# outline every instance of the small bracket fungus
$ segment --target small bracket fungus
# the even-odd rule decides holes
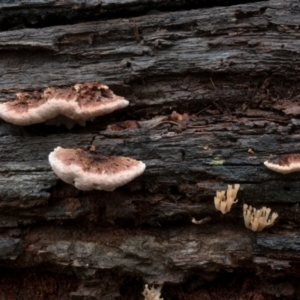
[[[142,294],[144,296],[144,300],[163,300],[163,298],[160,298],[162,286],[161,284],[158,288],[151,287],[149,290],[148,285],[149,284],[145,284],[145,286],[144,290]]]
[[[18,93],[15,100],[0,104],[0,118],[8,122],[18,125],[23,126],[40,123],[47,121],[51,125],[57,125],[64,124],[70,129],[77,123],[84,127],[86,120],[92,120],[98,116],[107,114],[126,106],[130,103],[122,97],[116,95],[105,85],[98,83],[85,83],[77,84],[68,88],[57,88],[51,87],[46,89],[43,93],[35,92],[31,94],[27,93]]]
[[[211,221],[211,217],[206,217],[206,218],[199,220],[194,219],[196,218],[192,218],[191,222],[194,224],[199,225],[206,223],[210,221]]]
[[[240,184],[235,184],[232,186],[233,185],[228,185],[228,187],[227,191],[217,191],[215,196],[214,199],[215,208],[225,214],[231,210],[231,207],[233,204],[238,202],[238,199],[236,199],[237,194],[240,187]],[[226,196],[225,194],[226,192]]]
[[[278,172],[284,174],[288,174],[294,172],[300,171],[300,154],[287,154],[283,155],[274,156],[265,161],[264,164],[265,166],[273,171]]]
[[[262,207],[262,208],[258,210],[246,204],[244,204],[243,209],[243,213],[245,226],[253,231],[261,231],[267,226],[273,225],[274,222],[278,216],[278,214],[274,212],[270,216],[271,210],[271,209],[266,207]]]
[[[65,149],[58,146],[54,151],[49,154],[49,162],[53,170],[57,176],[67,183],[72,184],[78,189],[87,191],[95,189],[108,191],[112,191],[116,188],[129,182],[144,172],[146,165],[142,162],[127,157],[107,156],[101,156],[94,154],[90,154],[80,149]]]

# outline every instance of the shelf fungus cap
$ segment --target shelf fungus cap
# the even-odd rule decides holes
[[[225,214],[230,211],[233,204],[238,202],[238,199],[236,199],[237,194],[240,187],[240,184],[236,184],[232,185],[228,185],[227,191],[217,191],[215,196],[214,199],[215,208]]]
[[[95,189],[109,191],[113,191],[114,189],[127,183],[143,173],[146,167],[144,163],[130,158],[118,156],[101,156],[94,154],[90,154],[80,149],[65,149],[57,146],[49,155],[49,162],[56,175],[65,182],[73,185],[80,190],[84,190],[86,191]]]
[[[105,85],[98,83],[84,83],[82,84],[77,84],[71,87],[65,88],[57,88],[51,87],[46,89],[43,93],[35,92],[31,94],[27,93],[18,93],[15,100],[0,104],[0,118],[6,121],[17,125],[24,126],[45,122],[51,120],[50,125],[63,123],[69,128],[74,127],[74,122],[84,126],[87,120],[92,120],[99,116],[107,114],[127,106],[130,103],[122,97],[116,95]],[[72,121],[64,123],[63,118],[67,118]]]
[[[284,174],[287,174],[300,171],[300,154],[283,154],[285,155],[280,155],[271,157],[271,158],[264,162],[265,166],[273,171]]]
[[[266,207],[262,207],[261,209],[257,209],[253,207],[246,204],[243,204],[243,209],[244,223],[247,228],[250,229],[255,232],[258,231],[262,231],[265,227],[273,225],[274,221],[278,218],[278,214],[274,212],[271,215],[271,209]]]

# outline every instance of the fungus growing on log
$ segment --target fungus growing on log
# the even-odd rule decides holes
[[[294,172],[300,171],[300,154],[287,154],[283,155],[274,156],[265,161],[264,164],[265,166],[273,171],[278,172],[284,174],[288,174]]]
[[[262,207],[262,208],[257,210],[251,206],[249,206],[246,204],[244,204],[243,209],[243,213],[245,226],[253,231],[261,231],[267,226],[272,226],[274,222],[278,216],[278,214],[274,212],[270,216],[271,210],[271,209],[266,207]]]
[[[211,217],[206,217],[206,218],[199,220],[194,219],[196,218],[192,218],[191,222],[194,224],[199,225],[203,224],[207,222],[211,221]]]
[[[145,284],[145,286],[144,290],[142,294],[144,296],[144,300],[162,300],[165,298],[160,298],[162,286],[161,284],[158,288],[151,287],[149,290],[148,285],[149,284]]]
[[[65,182],[73,185],[80,190],[84,190],[86,191],[95,189],[108,191],[112,191],[116,188],[129,182],[144,172],[146,165],[142,162],[130,158],[118,156],[102,156],[94,154],[90,154],[80,149],[65,149],[57,146],[49,155],[49,162],[55,174]]]
[[[240,184],[239,184],[232,185],[228,185],[228,187],[227,191],[217,191],[215,196],[214,199],[215,208],[225,214],[231,210],[231,207],[233,204],[238,202],[238,199],[236,199],[237,193],[240,187]],[[226,196],[225,194],[226,192]]]
[[[18,125],[23,126],[35,124],[48,121],[48,124],[55,125],[65,124],[70,129],[77,123],[84,127],[87,120],[92,120],[98,116],[107,114],[127,106],[130,103],[122,97],[116,95],[105,85],[98,83],[85,83],[81,84],[77,84],[71,87],[65,88],[57,88],[51,87],[46,89],[43,93],[35,92],[31,94],[27,93],[18,93],[15,100],[0,104],[0,118],[8,122]]]

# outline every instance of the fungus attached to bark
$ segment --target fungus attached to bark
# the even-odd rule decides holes
[[[127,157],[107,156],[102,156],[94,154],[90,154],[80,149],[65,149],[58,146],[54,151],[50,153],[49,158],[50,165],[57,176],[67,183],[72,184],[77,188],[81,190],[91,190],[96,189],[101,190],[112,191],[116,188],[129,182],[144,172],[146,165],[142,162]]]
[[[196,218],[192,218],[191,222],[194,224],[199,225],[206,223],[210,221],[211,221],[211,217],[204,217],[206,218],[199,220],[194,219]]]
[[[238,202],[238,199],[236,199],[237,193],[240,187],[240,184],[235,184],[232,186],[233,185],[228,185],[228,187],[227,191],[217,191],[215,196],[214,199],[215,208],[225,214],[231,210],[231,207],[233,204]],[[226,196],[225,194],[226,192]]]
[[[288,174],[294,172],[300,171],[300,154],[286,154],[282,155],[274,156],[265,161],[264,164],[265,166],[273,171],[278,172],[284,174]]]
[[[273,225],[274,222],[278,216],[278,214],[274,212],[271,215],[271,209],[266,207],[262,207],[262,208],[257,210],[251,206],[244,204],[243,209],[243,213],[245,226],[253,231],[261,231],[267,226]]]
[[[18,93],[15,100],[0,104],[0,118],[8,122],[18,125],[23,126],[35,124],[48,121],[48,124],[55,125],[65,124],[70,129],[77,123],[84,127],[86,120],[92,120],[98,116],[107,114],[126,106],[130,103],[122,97],[116,95],[105,85],[98,83],[85,83],[77,84],[68,88],[57,88],[51,87],[46,89],[43,93],[35,92],[31,94],[27,93]]]
[[[162,286],[161,284],[158,288],[151,287],[149,290],[148,285],[149,284],[145,284],[145,286],[144,290],[142,294],[144,296],[144,300],[162,300],[165,298],[160,298]]]

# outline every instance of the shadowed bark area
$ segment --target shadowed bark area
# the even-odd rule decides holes
[[[8,285],[14,290],[15,280],[30,283],[18,286],[18,293],[10,294],[8,299],[29,299],[21,293],[33,299],[91,299],[143,299],[142,293],[144,283],[164,284],[162,296],[166,299],[297,299],[300,262],[299,217],[300,173],[284,175],[270,171],[262,163],[273,154],[296,153],[300,147],[299,72],[300,33],[299,28],[300,6],[297,0],[270,0],[243,4],[204,8],[183,5],[182,1],[168,2],[156,1],[160,11],[146,15],[147,9],[157,7],[150,1],[147,5],[140,1],[54,1],[46,6],[43,0],[37,7],[24,1],[0,4],[4,19],[11,14],[18,16],[7,26],[0,22],[0,101],[4,102],[15,98],[15,93],[39,91],[51,86],[61,87],[89,81],[100,82],[109,85],[112,90],[130,101],[129,107],[87,123],[85,127],[76,126],[71,130],[38,124],[22,128],[0,120],[0,258],[2,269],[0,276],[0,296]],[[48,164],[48,155],[56,146],[96,150],[99,155],[122,155],[143,161],[147,166],[145,173],[130,183],[111,192],[98,191],[82,192],[59,180]],[[280,215],[274,226],[257,234],[245,228],[242,213],[243,203],[259,208],[265,205]],[[215,210],[213,199],[217,190],[225,190],[228,184],[239,183],[238,202],[226,216]],[[60,9],[73,11],[75,15],[53,24],[37,20],[36,26],[24,23],[23,18],[43,12],[47,18]],[[51,284],[40,292],[30,293],[36,284],[43,285],[49,280]],[[207,221],[199,226],[191,223],[193,217]],[[123,6],[133,13],[127,17]],[[77,17],[81,12],[87,19]]]
[[[171,11],[193,9],[208,7],[212,7],[218,5],[231,5],[252,2],[249,0],[193,0],[149,0],[145,1],[141,0],[56,0],[49,1],[39,0],[32,1],[20,0],[9,1],[11,0],[3,0],[0,4],[1,15],[0,22],[0,30],[14,29],[27,27],[34,28],[70,24],[95,20],[106,20],[118,17],[127,18],[147,14],[155,14],[166,11]]]

